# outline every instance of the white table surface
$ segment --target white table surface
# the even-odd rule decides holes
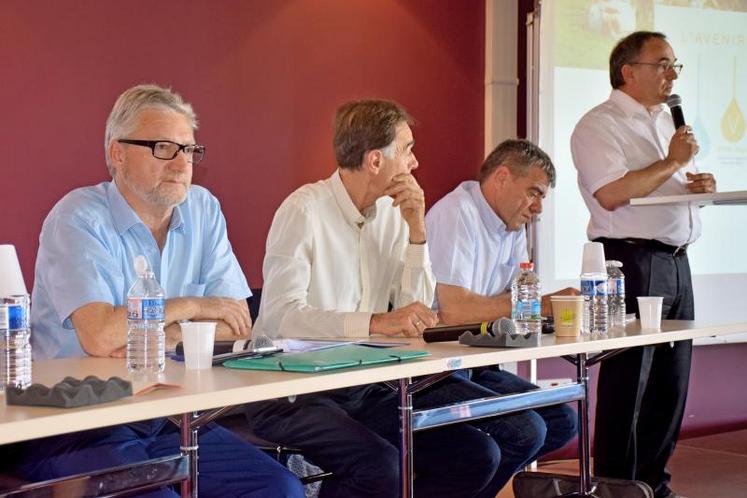
[[[182,363],[168,360],[163,380],[180,386],[103,404],[71,409],[8,406],[0,400],[0,444],[9,443],[89,429],[275,398],[431,374],[456,369],[622,348],[702,337],[717,336],[747,331],[747,323],[727,324],[681,321],[665,321],[660,332],[641,331],[638,322],[630,323],[625,330],[614,329],[606,336],[584,336],[577,338],[559,338],[545,334],[539,347],[506,349],[474,348],[451,342],[426,344],[421,340],[413,340],[408,348],[430,351],[430,357],[394,364],[310,374],[237,370],[220,367],[199,371],[186,371]],[[68,376],[81,379],[88,375],[106,378],[115,375],[128,378],[123,359],[83,358],[34,362],[32,380],[50,386]]]

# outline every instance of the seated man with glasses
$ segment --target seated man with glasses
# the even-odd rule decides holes
[[[173,345],[180,338],[179,320],[216,320],[218,338],[247,337],[252,329],[246,299],[251,293],[227,238],[225,221],[218,202],[205,188],[191,185],[192,169],[204,156],[205,147],[195,144],[196,117],[191,106],[177,94],[152,84],[130,88],[118,98],[107,121],[105,141],[106,161],[113,181],[74,190],[57,203],[43,224],[36,264],[32,316],[35,359],[94,356],[124,358],[127,334],[126,293],[136,278],[132,259],[144,254],[166,294],[166,341]],[[163,418],[33,441],[19,445],[14,471],[27,480],[40,481],[179,453],[180,434],[176,426]],[[275,461],[230,432],[210,422],[199,431],[200,494],[206,496],[303,497],[303,488],[296,477]],[[178,495],[167,487],[146,494],[150,497],[172,497]]]

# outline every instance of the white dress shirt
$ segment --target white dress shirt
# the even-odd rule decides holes
[[[357,210],[343,184],[338,170],[330,178],[299,188],[286,199],[275,214],[268,236],[263,267],[264,285],[255,333],[263,333],[271,337],[368,337],[372,313],[388,312],[390,302],[395,309],[417,301],[431,307],[435,286],[426,244],[409,244],[409,227],[389,197],[382,197],[363,215]]]
[[[670,140],[675,131],[671,115],[663,110],[663,105],[652,113],[630,96],[619,90],[613,90],[608,100],[591,110],[579,121],[571,137],[571,148],[574,164],[578,172],[578,182],[581,193],[591,215],[587,231],[589,241],[599,237],[652,239],[676,246],[694,242],[701,234],[701,223],[697,207],[687,205],[633,206],[628,205],[609,211],[602,207],[593,194],[602,187],[621,178],[628,172],[642,169],[659,160],[666,158]],[[658,196],[687,194],[685,172],[697,173],[692,160],[687,166],[680,169],[649,196]]]

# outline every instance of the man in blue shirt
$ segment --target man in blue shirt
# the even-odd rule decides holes
[[[510,284],[521,262],[528,260],[525,224],[542,211],[542,200],[555,181],[555,169],[549,157],[534,144],[523,140],[507,140],[500,144],[486,159],[481,168],[478,181],[465,181],[430,208],[426,218],[433,271],[436,277],[436,301],[442,323],[461,324],[488,321],[511,315]],[[497,437],[501,452],[500,466],[493,480],[495,494],[514,472],[539,456],[562,446],[576,433],[576,415],[567,405],[561,405],[516,413],[494,419],[492,436]],[[538,387],[515,375],[497,367],[473,370],[472,381],[499,394],[522,392]],[[544,314],[549,314],[549,296],[544,296],[543,303]],[[572,293],[571,288],[560,293]]]
[[[252,327],[245,298],[252,295],[226,235],[225,221],[218,202],[205,188],[191,185],[192,167],[202,159],[205,148],[195,144],[196,117],[191,106],[170,90],[153,85],[142,85],[128,89],[117,100],[107,122],[105,144],[107,165],[114,181],[72,191],[54,207],[43,224],[36,266],[32,313],[35,358],[60,358],[84,355],[124,358],[127,337],[126,300],[127,289],[136,279],[132,258],[144,254],[166,294],[166,325],[167,343],[179,341],[181,320],[216,320],[218,338],[247,337]],[[39,481],[174,454],[179,450],[179,431],[165,419],[159,419],[23,443],[15,469],[25,479]],[[254,447],[216,424],[209,424],[200,430],[200,495],[209,496],[303,497],[303,487],[294,475]],[[168,487],[146,494],[150,497],[171,497],[177,494]]]

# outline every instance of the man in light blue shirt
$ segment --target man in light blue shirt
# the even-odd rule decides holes
[[[555,169],[549,157],[534,144],[523,140],[507,140],[500,144],[485,160],[480,170],[479,181],[465,181],[439,201],[428,211],[426,218],[433,271],[436,277],[436,301],[442,323],[461,324],[488,321],[511,315],[510,284],[521,262],[528,260],[525,224],[542,211],[542,200],[555,180]],[[576,433],[576,415],[568,406],[562,405],[521,412],[497,418],[493,424],[501,451],[500,467],[493,479],[493,497],[514,472],[539,456],[562,446]],[[499,394],[506,394],[527,391],[538,387],[515,375],[496,367],[473,370],[472,381]],[[549,295],[543,298],[543,308],[548,315]],[[565,289],[560,293],[571,293],[572,289]]]
[[[144,254],[166,293],[165,328],[168,343],[174,344],[180,338],[179,320],[216,320],[218,338],[247,337],[252,327],[245,298],[252,295],[227,238],[225,222],[217,200],[204,188],[191,185],[192,167],[204,157],[205,147],[195,144],[196,117],[191,106],[170,90],[153,85],[142,85],[127,89],[117,100],[107,122],[105,151],[112,182],[75,190],[63,198],[52,210],[42,228],[33,292],[32,323],[36,358],[61,358],[87,355],[124,358],[127,334],[126,293],[136,278],[132,258]],[[35,482],[175,454],[179,451],[179,431],[164,418],[34,441],[20,445],[15,470],[24,478]],[[286,469],[242,439],[215,424],[207,424],[200,432],[200,494],[205,496],[300,497],[304,494],[300,482]],[[147,493],[147,497],[173,497],[178,495],[168,487]],[[183,368],[174,364],[166,368]]]
[[[241,308],[251,293],[226,235],[226,224],[217,199],[203,187],[191,185],[183,203],[174,207],[163,249],[159,248],[149,229],[127,202],[114,181],[74,190],[65,196],[51,211],[43,225],[40,247],[37,257],[32,313],[35,359],[86,356],[73,324],[72,313],[90,303],[106,303],[114,308],[126,306],[128,289],[137,278],[132,262],[137,255],[144,254],[165,292],[168,301],[167,312],[176,299],[195,304],[195,312],[187,318],[219,319],[205,296],[219,296],[215,302],[234,300]],[[234,332],[226,321],[220,333],[224,338],[246,336],[250,319],[237,310],[233,323],[241,324]],[[174,314],[168,314],[168,330],[172,341],[179,336]],[[115,355],[122,351],[112,350]]]

